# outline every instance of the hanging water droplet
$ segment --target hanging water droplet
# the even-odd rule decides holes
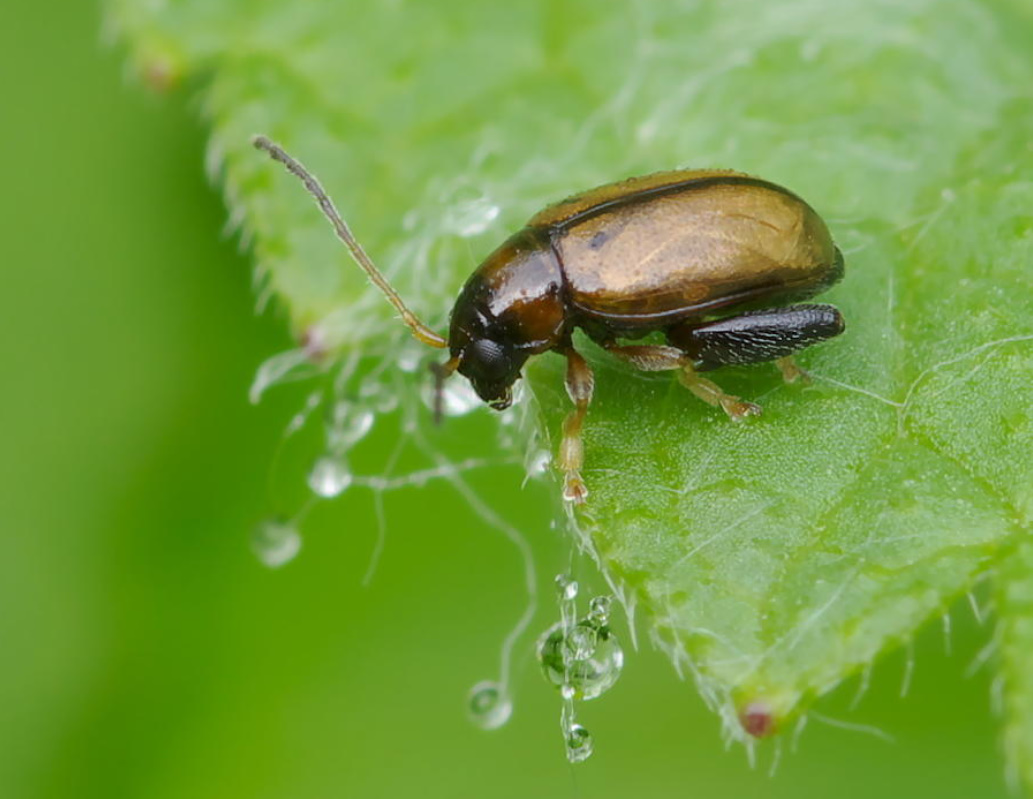
[[[299,431],[307,422],[313,412],[319,407],[323,400],[323,390],[318,390],[309,394],[301,411],[300,411],[292,417],[284,432],[284,436],[288,437]]]
[[[509,719],[512,713],[512,702],[504,688],[498,683],[494,681],[482,681],[473,686],[468,696],[467,703],[468,713],[471,721],[480,728],[488,730],[496,729],[504,725]]]
[[[398,395],[389,391],[384,391],[372,400],[372,407],[375,412],[379,414],[385,414],[393,411],[399,406],[399,399]]]
[[[364,438],[372,428],[374,421],[374,414],[366,407],[347,401],[342,400],[335,403],[331,415],[331,419],[327,429],[327,441],[329,449],[333,451],[343,452],[348,450]]]
[[[555,583],[558,595],[561,601],[572,601],[577,597],[579,589],[579,584],[568,575],[564,574],[560,574],[555,577]]]
[[[402,371],[410,373],[415,372],[419,365],[424,355],[424,351],[411,346],[408,346],[401,351],[397,357],[397,363]]]
[[[538,657],[546,679],[574,699],[587,700],[596,698],[611,688],[619,678],[623,665],[623,651],[616,636],[609,627],[588,617],[567,629],[562,621],[549,628],[538,641]]]
[[[605,625],[609,619],[612,601],[611,597],[606,595],[602,595],[593,598],[590,602],[589,609],[589,618],[601,625]]]
[[[270,568],[280,568],[295,558],[301,548],[302,540],[300,533],[294,523],[288,520],[273,518],[261,522],[255,529],[252,536],[251,544],[253,552],[263,564]]]
[[[587,729],[580,724],[572,723],[566,732],[565,741],[566,755],[569,762],[576,763],[586,761],[593,753],[593,738]]]
[[[452,417],[464,415],[483,406],[482,402],[466,379],[459,377],[454,377],[444,383],[442,391],[441,409],[444,415]],[[425,381],[421,392],[421,396],[425,405],[432,410],[435,406],[435,390],[434,381]]]
[[[598,635],[594,626],[590,624],[577,624],[565,637],[566,657],[578,660],[583,660],[591,657],[595,651],[598,641]]]
[[[377,413],[388,413],[397,407],[399,400],[397,393],[381,383],[373,380],[367,380],[360,388],[359,394],[363,401]]]
[[[552,461],[552,453],[547,449],[539,449],[529,453],[525,462],[525,468],[527,476],[532,478],[540,476],[547,472]]]
[[[341,456],[324,456],[316,461],[311,470],[308,477],[308,484],[311,490],[318,496],[325,498],[333,498],[344,492],[353,483],[353,476],[346,460]]]

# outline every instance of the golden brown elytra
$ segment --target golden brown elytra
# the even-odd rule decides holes
[[[644,371],[673,370],[692,393],[737,420],[760,413],[759,406],[726,393],[698,373],[725,365],[774,361],[790,383],[805,374],[793,362],[791,354],[844,331],[843,318],[833,305],[797,304],[829,288],[843,276],[844,262],[823,221],[803,199],[778,185],[741,173],[719,170],[684,170],[658,173],[596,188],[547,207],[493,252],[467,280],[453,308],[447,340],[431,330],[409,311],[367,256],[316,179],[281,148],[263,136],[253,142],[302,180],[353,256],[399,312],[418,340],[451,351],[449,360],[436,368],[440,380],[456,371],[468,378],[480,398],[499,411],[512,404],[512,387],[528,357],[551,350],[567,357],[566,388],[575,407],[564,420],[558,462],[564,473],[564,499],[584,502],[582,427],[595,381],[587,363],[571,344],[576,327],[612,354]],[[668,345],[627,345],[619,341],[662,332]]]

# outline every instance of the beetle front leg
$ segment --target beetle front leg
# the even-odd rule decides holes
[[[580,474],[584,458],[581,432],[583,424],[594,389],[594,376],[589,366],[582,356],[571,348],[566,351],[567,367],[565,383],[567,391],[575,407],[564,419],[559,454],[559,466],[564,473],[563,499],[579,504],[584,502],[588,492]]]

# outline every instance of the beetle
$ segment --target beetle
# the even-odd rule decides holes
[[[302,181],[360,266],[385,294],[419,342],[449,351],[449,359],[435,368],[440,382],[456,371],[467,378],[480,398],[497,411],[512,403],[512,387],[529,357],[552,350],[566,356],[566,389],[575,407],[563,421],[558,463],[564,474],[563,497],[580,504],[588,494],[580,473],[584,459],[581,431],[594,389],[593,372],[571,341],[576,327],[615,357],[645,371],[675,370],[683,386],[736,421],[759,414],[760,406],[724,392],[700,373],[722,366],[774,361],[788,383],[806,376],[791,358],[794,352],[844,332],[844,319],[833,305],[801,303],[841,280],[845,262],[821,217],[800,197],[781,186],[747,174],[726,170],[681,170],[656,173],[598,187],[545,208],[486,258],[466,281],[452,310],[447,340],[429,328],[408,309],[359,244],[316,178],[278,145],[261,135],[253,143]],[[653,333],[663,334],[667,344],[625,344]]]

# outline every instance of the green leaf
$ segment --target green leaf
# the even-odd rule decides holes
[[[759,174],[798,191],[825,216],[847,258],[847,278],[827,296],[847,317],[847,334],[800,357],[815,379],[810,387],[784,386],[768,366],[723,370],[714,377],[727,389],[764,404],[765,416],[737,426],[697,401],[667,375],[636,374],[581,340],[598,382],[586,429],[588,505],[576,515],[577,530],[628,603],[644,608],[662,645],[690,672],[735,735],[744,710],[783,729],[819,696],[902,641],[985,575],[1029,532],[1033,510],[1033,190],[1032,14],[1007,2],[838,3],[799,0],[758,4],[699,2],[679,8],[642,3],[616,9],[573,0],[514,4],[380,2],[360,10],[335,3],[190,0],[158,7],[140,0],[110,0],[109,6],[142,74],[161,84],[181,79],[198,88],[212,131],[212,159],[271,291],[288,308],[291,324],[336,351],[389,352],[404,335],[294,182],[248,147],[256,131],[278,139],[320,175],[358,234],[417,312],[440,328],[459,286],[481,257],[540,206],[577,190],[637,173],[686,165],[730,167]],[[1009,696],[1009,749],[1028,778],[1033,744],[1029,695],[1019,664],[1030,648],[1022,586],[1030,580],[1029,557],[1008,562],[1001,605]],[[567,408],[560,358],[546,355],[527,373],[548,430],[555,433]]]
[[[1001,672],[1001,685],[1005,719],[1004,748],[1012,781],[1020,781],[1027,786],[1033,785],[1033,672],[1030,668],[1030,653],[1033,649],[1033,542],[1028,541],[1028,534],[1003,561],[998,579],[998,594],[997,599],[1001,620],[999,631],[1002,667]]]

